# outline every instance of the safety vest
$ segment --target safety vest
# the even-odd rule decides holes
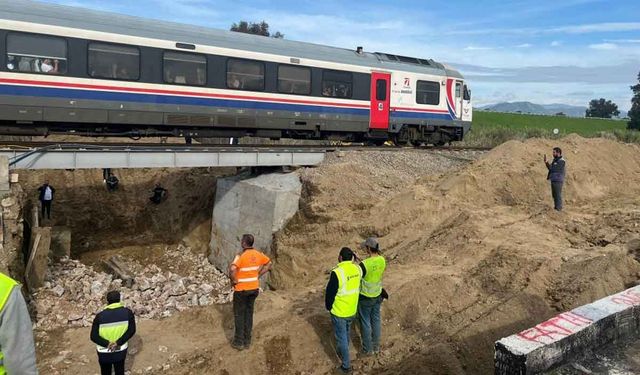
[[[345,318],[355,316],[357,311],[358,296],[362,274],[360,267],[351,261],[345,261],[338,264],[333,270],[338,279],[338,289],[331,311],[334,316]]]
[[[99,324],[99,336],[111,343],[115,342],[119,339],[125,334],[128,329],[129,325],[129,321],[128,320],[119,321],[108,323],[103,323]],[[124,303],[118,302],[117,303],[113,303],[105,307],[105,310],[115,309],[124,307]],[[96,345],[98,353],[111,353],[108,348]],[[114,352],[119,352],[124,350],[128,348],[128,343],[124,343],[120,348]]]
[[[363,261],[366,271],[361,283],[360,294],[366,297],[373,298],[378,297],[382,292],[382,279],[386,264],[384,257],[378,255],[368,258]]]
[[[267,256],[255,249],[246,249],[234,259],[233,263],[237,268],[236,274],[237,282],[235,286],[235,291],[243,291],[259,289],[260,285],[259,280],[259,272],[261,267],[270,261]]]
[[[19,285],[19,283],[11,278],[0,272],[0,313],[3,311],[7,301],[12,293],[13,289]],[[4,354],[2,353],[0,347],[0,375],[5,375],[6,373],[4,362]]]

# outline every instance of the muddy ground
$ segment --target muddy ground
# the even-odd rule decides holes
[[[166,319],[141,321],[128,366],[135,373],[216,374],[331,374],[337,364],[329,318],[323,306],[323,291],[329,269],[336,263],[338,250],[345,245],[354,247],[368,235],[378,236],[389,263],[384,284],[391,298],[383,304],[383,342],[380,357],[354,360],[356,374],[492,374],[494,341],[566,310],[623,289],[639,280],[640,265],[624,245],[640,235],[640,148],[602,139],[585,139],[571,135],[559,141],[535,140],[507,143],[486,154],[440,154],[432,152],[356,152],[331,155],[323,166],[299,171],[305,186],[301,210],[276,238],[276,265],[271,281],[273,289],[262,294],[257,301],[254,344],[250,350],[237,352],[228,346],[233,327],[230,304],[193,308]],[[169,210],[149,211],[144,194],[160,176],[149,170],[145,176],[124,176],[136,189],[120,199],[119,225],[96,216],[100,211],[91,202],[109,206],[97,190],[99,185],[70,171],[48,176],[53,185],[74,181],[75,191],[61,192],[54,206],[55,219],[75,229],[74,253],[88,261],[115,247],[140,258],[135,247],[190,238],[205,244],[193,251],[206,251],[205,229],[211,213],[212,193],[201,180],[212,184],[217,172],[178,171],[166,178],[171,191],[184,192]],[[87,327],[38,333],[39,365],[43,373],[97,373],[97,363]],[[558,144],[565,150],[568,172],[565,188],[566,210],[560,213],[553,211],[542,155]],[[31,187],[44,176],[20,176]],[[118,241],[131,233],[136,242]],[[360,340],[353,334],[354,356]]]

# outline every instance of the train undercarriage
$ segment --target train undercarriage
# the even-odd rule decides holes
[[[43,122],[34,122],[24,123],[12,121],[0,121],[0,135],[23,136],[75,135],[89,137],[123,137],[137,139],[148,137],[183,137],[189,139],[220,138],[234,138],[251,137],[275,140],[283,138],[305,140],[323,140],[362,143],[374,145],[381,145],[387,142],[400,146],[412,145],[417,146],[424,144],[443,145],[450,142],[462,140],[464,133],[463,127],[427,126],[404,125],[395,133],[383,131],[355,132],[328,132],[319,130],[313,131],[289,129],[247,129],[229,128],[157,126],[109,124],[63,123]]]

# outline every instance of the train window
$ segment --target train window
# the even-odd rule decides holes
[[[384,79],[379,79],[377,80],[376,81],[376,100],[381,101],[382,101],[386,100],[387,94],[387,81]]]
[[[455,96],[456,98],[460,98],[462,95],[462,84],[460,82],[456,82],[455,91]]]
[[[65,39],[61,38],[41,35],[16,33],[8,33],[7,40],[7,68],[11,71],[34,73],[59,74],[65,74],[67,70],[67,44]]]
[[[98,78],[104,78],[122,80],[138,80],[140,76],[140,52],[137,47],[100,43],[89,43],[88,52],[88,61],[89,75]]]
[[[304,67],[302,67],[283,65],[278,66],[278,91],[282,93],[297,94],[310,94],[311,90],[311,69]]]
[[[464,85],[464,92],[463,99],[466,100],[471,100],[471,93],[467,86],[468,85]]]
[[[256,61],[244,60],[229,58],[227,64],[227,87],[237,89],[255,91],[264,91],[264,63],[258,62]]]
[[[438,105],[440,101],[440,86],[439,82],[425,81],[417,81],[416,102],[419,104]]]
[[[325,70],[323,71],[322,90],[322,96],[345,98],[352,98],[352,85],[353,77],[351,72]]]
[[[163,58],[163,63],[164,79],[166,83],[193,85],[197,85],[201,86],[206,84],[206,76],[207,66],[206,57],[195,54],[179,52],[165,52]]]

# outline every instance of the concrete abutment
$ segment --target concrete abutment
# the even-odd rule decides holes
[[[254,246],[272,258],[271,247],[274,234],[283,228],[298,210],[302,187],[299,177],[296,173],[271,173],[255,177],[237,176],[218,179],[213,213],[209,261],[225,273],[229,265],[240,251],[240,240],[242,235],[246,233],[254,234],[255,240]]]

